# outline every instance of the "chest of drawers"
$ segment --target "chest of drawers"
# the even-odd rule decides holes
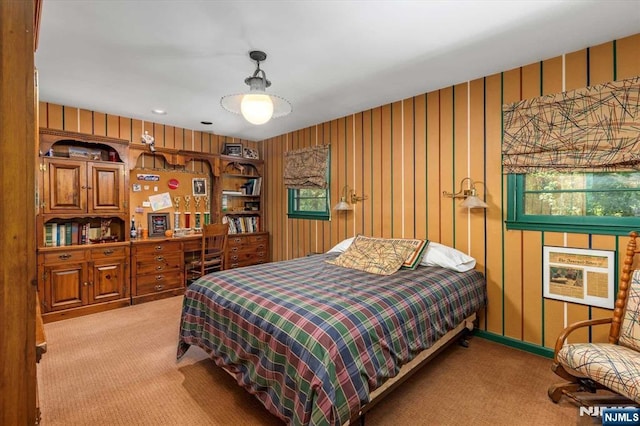
[[[261,233],[241,234],[232,234],[227,237],[227,246],[225,262],[225,269],[229,269],[257,264],[269,262],[270,258],[269,253],[269,235],[266,231]]]
[[[183,269],[184,262],[182,245],[182,241],[161,240],[146,240],[138,241],[132,244],[132,303],[138,303],[181,294],[184,292],[185,283]]]

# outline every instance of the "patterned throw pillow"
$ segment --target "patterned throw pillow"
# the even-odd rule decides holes
[[[416,246],[401,239],[395,240],[357,236],[348,249],[334,260],[327,260],[327,262],[335,265],[381,275],[390,275],[397,271],[403,264],[416,250]]]
[[[414,251],[407,258],[401,267],[403,269],[409,269],[413,270],[417,268],[420,264],[422,260],[425,251],[429,243],[429,240],[411,239],[402,239],[398,241],[401,241],[405,243],[410,244],[414,247]]]

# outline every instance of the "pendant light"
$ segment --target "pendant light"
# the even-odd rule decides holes
[[[257,66],[255,71],[252,76],[246,78],[245,82],[249,87],[249,91],[244,93],[229,95],[222,97],[220,103],[223,108],[233,113],[240,114],[250,123],[256,125],[260,125],[267,122],[272,118],[278,118],[289,114],[292,110],[291,104],[284,98],[271,94],[267,94],[265,90],[271,85],[271,81],[267,80],[265,72],[260,67],[260,62],[266,60],[267,54],[261,51],[251,51],[249,55],[252,60],[256,61]]]

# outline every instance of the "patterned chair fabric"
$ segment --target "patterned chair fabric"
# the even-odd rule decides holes
[[[566,345],[558,352],[557,356],[560,363],[634,401],[640,404],[640,352],[625,346],[610,344],[599,343],[597,344],[572,344]]]
[[[619,340],[619,344],[637,351],[640,351],[640,269],[634,271],[630,285],[628,298],[624,317],[622,321]]]

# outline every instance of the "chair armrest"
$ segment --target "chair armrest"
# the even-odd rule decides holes
[[[563,346],[565,341],[572,332],[580,328],[611,323],[613,319],[611,318],[604,318],[600,319],[597,319],[580,321],[572,324],[567,327],[562,331],[557,340],[555,345],[554,354],[554,362],[558,363],[557,362],[557,355],[559,351]]]

